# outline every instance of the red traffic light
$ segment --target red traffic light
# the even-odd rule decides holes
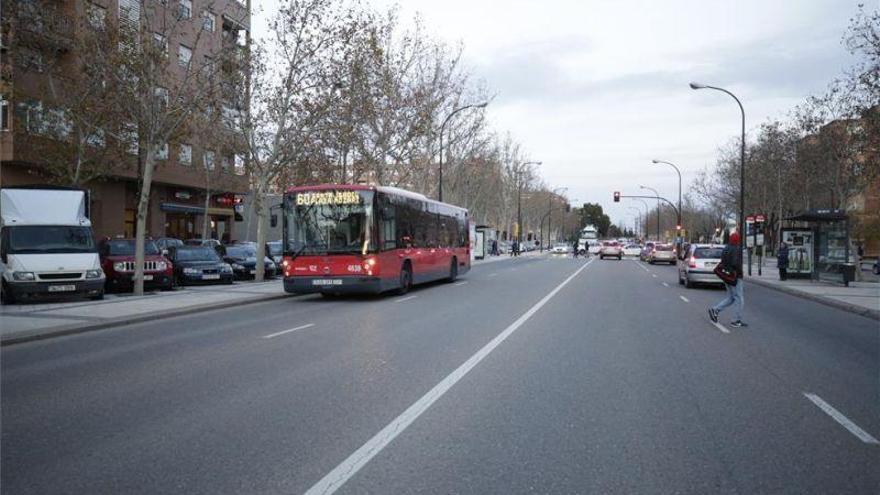
[[[675,229],[680,231],[682,228],[682,226],[681,225],[677,225],[676,227],[677,228]]]
[[[613,194],[613,198],[614,202],[619,202],[620,200],[620,193],[619,191],[615,191]]]

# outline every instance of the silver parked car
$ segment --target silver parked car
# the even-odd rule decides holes
[[[678,274],[679,284],[684,284],[687,288],[691,288],[696,284],[722,284],[723,282],[715,275],[713,271],[715,267],[721,260],[721,256],[724,246],[720,245],[704,244],[693,244],[688,247],[684,257],[678,261]]]

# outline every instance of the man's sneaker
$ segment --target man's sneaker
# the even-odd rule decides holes
[[[736,320],[738,321],[731,322],[731,326],[739,328],[740,327],[747,327],[748,325],[744,322],[740,320]]]
[[[717,323],[718,321],[718,311],[713,308],[709,308],[708,311],[709,316],[713,323]]]

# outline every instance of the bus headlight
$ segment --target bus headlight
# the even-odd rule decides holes
[[[375,258],[369,257],[371,258],[366,258],[363,262],[363,268],[367,275],[371,276],[378,272],[377,262]]]

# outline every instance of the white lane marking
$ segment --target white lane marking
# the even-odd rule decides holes
[[[462,282],[459,282],[454,284],[454,286],[460,286],[468,284],[467,280]]]
[[[713,325],[717,328],[723,333],[728,334],[731,332],[723,326],[719,323],[715,322],[713,322]]]
[[[818,396],[814,394],[805,392],[803,395],[838,423],[863,442],[863,443],[876,445],[880,443],[877,439],[862,429],[833,407]]]
[[[412,296],[408,296],[400,299],[395,300],[394,302],[397,303],[403,302],[414,299],[415,298],[419,296],[413,295]]]
[[[643,269],[647,272],[650,273],[650,270],[641,263],[639,263],[636,265]]]
[[[307,328],[312,327],[316,324],[310,323],[308,324],[302,325],[291,329],[271,334],[263,336],[263,338],[268,339],[272,338],[289,333]]]
[[[527,321],[565,286],[588,266],[591,261],[582,266],[472,356],[420,398],[325,476],[307,491],[305,495],[332,494],[341,487],[375,456],[380,452],[432,405],[496,348]]]
[[[493,277],[497,275],[497,273],[492,273],[488,274],[488,277]]]
[[[684,297],[686,296],[679,295],[680,299],[687,303],[689,303],[690,302],[688,298]]]
[[[669,287],[669,284],[665,282],[663,282],[662,285],[666,287]]]
[[[657,278],[657,275],[652,273],[652,277]]]

